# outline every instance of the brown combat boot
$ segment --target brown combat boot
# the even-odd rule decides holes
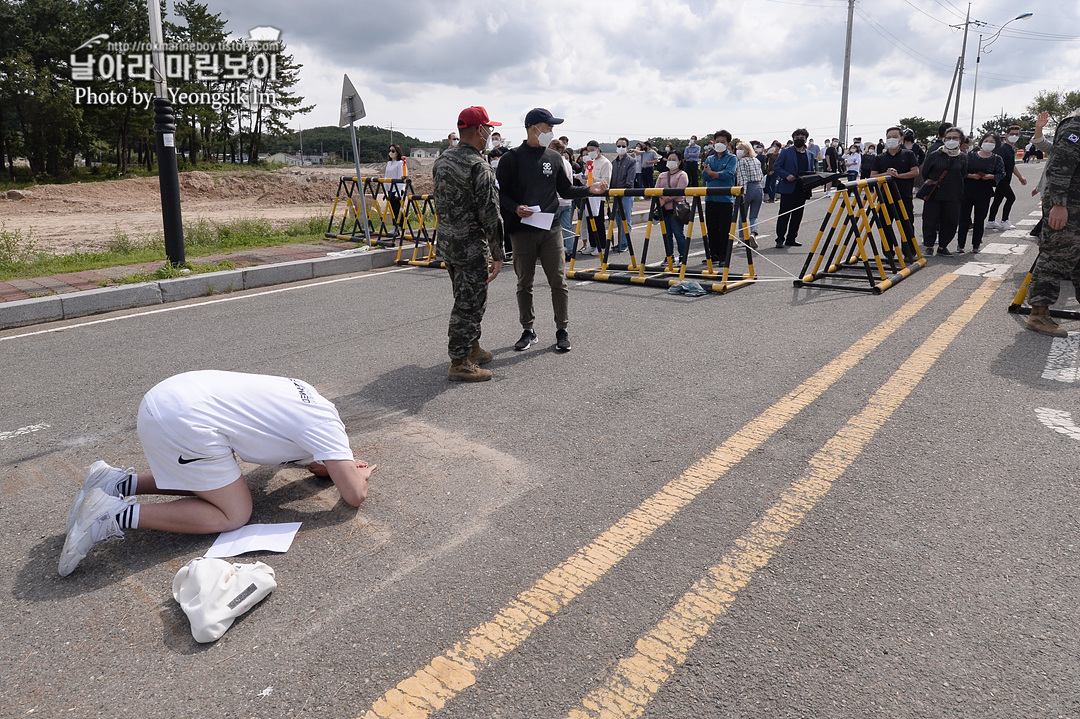
[[[492,376],[492,371],[480,368],[468,358],[452,359],[448,374],[449,381],[477,382],[490,380]]]
[[[1032,306],[1030,315],[1026,324],[1026,328],[1046,335],[1057,337],[1068,337],[1068,332],[1062,328],[1053,320],[1049,314],[1047,306]]]
[[[470,353],[468,357],[469,361],[477,365],[484,365],[493,360],[493,354],[481,347],[478,340],[473,340]]]

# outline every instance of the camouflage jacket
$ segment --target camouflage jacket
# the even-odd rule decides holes
[[[438,224],[437,254],[441,260],[458,263],[485,259],[503,260],[504,227],[499,208],[499,197],[494,171],[475,148],[463,142],[456,147],[448,150],[435,161],[433,168],[434,196]]]
[[[1063,120],[1058,126],[1055,134],[1052,152],[1049,156],[1044,174],[1045,182],[1045,197],[1050,205],[1067,206],[1071,212],[1077,210],[1080,205],[1080,110]]]

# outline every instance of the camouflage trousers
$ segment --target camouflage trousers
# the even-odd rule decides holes
[[[449,339],[448,354],[451,359],[465,359],[470,354],[472,342],[479,339],[481,334],[481,324],[486,307],[488,268],[486,259],[459,264],[445,263],[452,282],[454,305],[451,313],[448,332]]]
[[[1061,280],[1071,280],[1080,300],[1080,208],[1070,209],[1069,218],[1064,228],[1060,230],[1052,230],[1047,226],[1045,218],[1049,213],[1049,207],[1044,207],[1044,221],[1039,242],[1040,253],[1033,269],[1027,295],[1028,304],[1032,306],[1050,306],[1058,301]]]

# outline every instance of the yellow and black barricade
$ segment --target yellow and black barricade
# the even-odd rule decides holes
[[[815,287],[880,294],[926,265],[916,238],[906,229],[912,226],[906,205],[900,199],[894,179],[888,175],[843,183],[843,189],[836,192],[798,278],[793,282],[796,287]]]
[[[1030,314],[1031,308],[1023,304],[1026,299],[1028,290],[1038,258],[1038,255],[1027,273],[1018,291],[1008,309],[1008,313],[1019,314]],[[1080,318],[1080,311],[1061,309],[1050,307],[1048,310],[1048,314],[1053,317],[1076,320]]]
[[[745,222],[739,227],[738,220],[743,199],[741,186],[727,188],[690,187],[682,189],[660,188],[632,189],[611,189],[602,195],[589,196],[619,198],[628,196],[651,198],[649,215],[639,257],[628,231],[629,263],[610,263],[610,249],[617,240],[615,225],[628,222],[620,202],[614,203],[611,223],[608,227],[606,247],[600,250],[600,267],[577,269],[581,224],[580,220],[573,252],[566,273],[568,279],[586,280],[663,288],[667,288],[686,280],[696,281],[707,291],[723,294],[753,283],[756,279],[752,253],[748,244],[750,233]],[[669,233],[661,211],[660,197],[691,197],[691,218],[685,233],[687,254],[696,228],[700,226],[706,255],[703,270],[689,271],[688,256],[674,257],[674,233]],[[735,196],[732,221],[726,238],[712,239],[722,243],[719,263],[714,264],[704,213],[704,197]],[[665,241],[665,259],[656,267],[648,267],[648,252],[654,225],[658,226],[661,236],[671,238]],[[732,273],[731,266],[737,236],[746,250],[747,272]],[[595,233],[595,217],[590,203],[585,202],[586,216]]]
[[[409,199],[414,195],[410,178],[395,179],[376,177],[362,177],[362,184],[353,176],[341,176],[325,237],[331,239],[363,241],[364,229],[361,218],[360,191],[369,196],[366,219],[373,244],[392,246],[405,228],[410,205]],[[339,221],[336,213],[340,204],[343,211]]]
[[[399,234],[398,251],[395,262],[396,265],[444,268],[444,263],[436,258],[437,218],[435,212],[434,195],[411,195],[408,201],[409,209],[404,214],[404,230]],[[404,257],[405,243],[411,240],[413,244],[410,258]]]

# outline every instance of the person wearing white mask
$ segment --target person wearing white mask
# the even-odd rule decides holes
[[[705,197],[704,210],[709,246],[710,260],[720,266],[726,266],[730,258],[731,240],[730,234],[734,207],[734,197],[730,195]],[[735,185],[736,180],[737,158],[728,149],[733,136],[726,130],[719,130],[713,134],[714,154],[706,159],[703,173],[706,188],[729,188]]]
[[[447,140],[449,148],[454,148],[458,146],[459,140],[458,136],[454,131],[448,134]]]
[[[553,126],[564,122],[543,108],[534,108],[526,114],[524,124],[528,134],[525,142],[502,156],[496,173],[499,184],[500,205],[513,248],[513,263],[517,279],[517,302],[523,333],[513,349],[522,352],[538,342],[534,329],[533,284],[536,264],[539,258],[550,287],[556,327],[556,352],[568,352],[571,348],[568,333],[568,291],[565,274],[565,256],[561,229],[553,223],[543,228],[521,222],[533,216],[537,206],[540,213],[551,213],[553,219],[558,210],[558,197],[570,199],[602,194],[608,189],[607,181],[598,181],[587,187],[574,187],[564,167],[562,157],[549,147],[554,137]]]
[[[981,247],[985,217],[994,193],[995,184],[1000,182],[1006,177],[1004,160],[997,154],[998,141],[994,133],[986,133],[968,154],[968,167],[964,182],[964,194],[958,228],[957,243],[957,253],[965,253],[967,229],[972,230],[972,251],[977,254]]]
[[[1022,185],[1026,185],[1027,181],[1020,172],[1015,162],[1017,142],[1019,142],[1021,129],[1019,125],[1011,125],[1007,131],[1008,135],[997,150],[997,154],[1002,158],[1007,173],[1005,179],[997,184],[993,201],[989,210],[989,220],[985,225],[990,228],[1009,230],[1016,228],[1009,220],[1010,212],[1016,197],[1011,187],[1012,175],[1016,176]],[[1001,222],[995,221],[999,208],[1002,208]]]
[[[683,169],[687,174],[689,186],[698,186],[699,170],[699,163],[701,156],[701,148],[697,143],[697,136],[691,136],[689,143],[683,153]]]
[[[913,218],[913,192],[915,179],[919,176],[919,165],[915,154],[904,146],[901,129],[896,126],[888,127],[885,142],[885,151],[876,155],[871,177],[887,175],[893,178],[898,201],[903,203],[907,216],[906,220],[901,216],[905,233],[910,241],[915,242]]]
[[[633,189],[635,181],[636,169],[634,161],[628,154],[629,140],[621,136],[616,142],[616,158],[611,164],[610,188],[615,189]],[[622,252],[627,249],[630,234],[634,197],[627,197],[615,198],[614,201],[621,211],[623,217],[616,220],[618,224],[619,243],[617,251]]]
[[[681,198],[671,197],[660,197],[659,202],[663,218],[665,233],[663,237],[667,255],[673,257],[677,265],[687,254],[687,244],[683,227],[675,213],[676,202]],[[688,175],[680,169],[681,159],[677,151],[673,151],[667,155],[665,163],[666,171],[661,173],[657,178],[655,187],[665,189],[685,189],[688,184]]]
[[[924,253],[928,256],[933,254],[936,242],[938,256],[951,256],[948,246],[956,232],[964,190],[964,178],[968,173],[968,157],[959,151],[964,135],[958,127],[950,127],[944,132],[941,146],[928,154],[921,168],[921,173],[925,180],[921,194],[932,190],[930,197],[924,197],[923,212],[923,235]]]

